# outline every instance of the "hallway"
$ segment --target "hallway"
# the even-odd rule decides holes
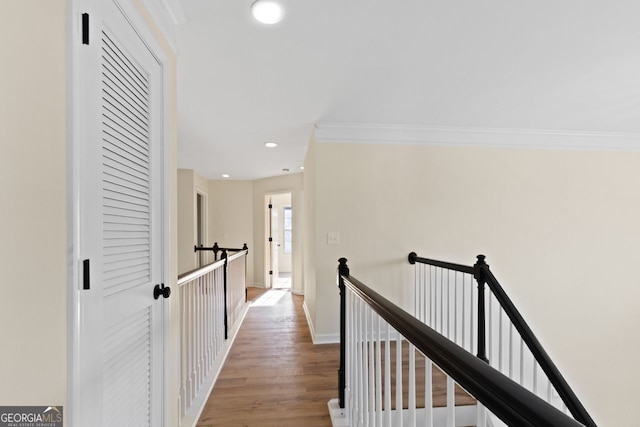
[[[254,303],[249,310],[197,425],[201,427],[223,426],[228,427],[250,426],[273,427],[331,427],[327,402],[338,395],[337,374],[339,359],[339,344],[313,345],[302,306],[303,298],[285,290],[275,289],[268,291],[256,288],[248,288],[248,299]]]

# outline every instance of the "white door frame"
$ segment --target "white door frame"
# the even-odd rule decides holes
[[[273,276],[269,274],[271,266],[272,249],[269,240],[268,241],[271,231],[271,213],[269,209],[270,199],[275,196],[290,194],[292,205],[293,207],[293,190],[283,190],[281,191],[268,192],[264,193],[264,234],[263,238],[264,244],[264,269],[265,287],[268,289],[273,287]],[[292,282],[293,280],[293,274],[294,266],[292,262],[291,271],[292,269]],[[293,292],[293,281],[292,283],[291,289]],[[277,240],[277,236],[273,239]]]
[[[68,236],[67,355],[67,427],[80,427],[77,409],[80,401],[79,378],[79,359],[80,301],[79,294],[82,289],[82,261],[80,253],[80,195],[79,166],[81,161],[79,153],[80,129],[79,113],[82,109],[79,77],[80,71],[79,53],[82,46],[82,13],[88,13],[90,17],[94,10],[91,0],[67,0],[68,5],[67,10],[67,112],[68,133],[67,175],[68,197],[67,202]],[[157,60],[161,64],[163,93],[162,105],[163,115],[166,119],[169,111],[167,100],[169,82],[167,74],[168,58],[132,0],[112,0],[118,6]],[[175,280],[169,274],[169,227],[168,190],[169,186],[167,138],[168,132],[167,120],[163,120],[161,147],[163,153],[162,168],[162,196],[163,200],[162,225],[162,276],[166,285],[175,285]],[[169,425],[170,396],[168,391],[169,379],[168,359],[169,351],[169,304],[162,304],[164,345],[163,354],[162,427]]]

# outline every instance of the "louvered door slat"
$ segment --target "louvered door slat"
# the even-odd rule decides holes
[[[103,91],[103,96],[108,96],[113,97],[114,102],[121,106],[121,109],[125,109],[141,119],[142,122],[148,122],[148,112],[144,109],[144,105],[139,98],[134,96],[130,93],[122,91],[117,93],[115,93],[118,86],[116,77],[109,70],[105,69],[103,73],[103,83],[110,91]]]
[[[121,117],[126,116],[128,120],[128,124],[139,133],[144,137],[146,137],[146,133],[145,120],[142,120],[134,114],[130,110],[118,103],[113,94],[106,92],[103,98],[103,103],[105,110],[112,114],[113,116],[117,117]]]
[[[122,78],[122,86],[130,89],[136,93],[143,99],[149,94],[149,86],[147,77],[145,75],[134,62],[129,60],[128,56],[108,34],[103,31],[103,41],[102,50],[104,54],[106,64],[114,66],[115,74]]]
[[[125,123],[117,123],[111,120],[105,120],[103,124],[104,128],[105,139],[109,141],[112,145],[118,147],[121,143],[128,147],[128,151],[138,159],[140,159],[144,162],[148,162],[148,152],[144,146],[147,135],[142,135],[131,132],[124,128]]]
[[[140,156],[136,156],[136,151],[131,147],[132,139],[123,140],[114,138],[109,133],[105,132],[103,134],[104,147],[106,158],[114,163],[109,166],[119,169],[118,165],[133,169],[128,173],[136,172],[138,177],[139,176],[143,177],[148,176],[148,157]]]
[[[103,398],[105,415],[108,415],[108,425],[146,425],[150,425],[150,403],[148,397],[148,391],[151,373],[149,364],[151,344],[150,332],[151,316],[148,309],[124,319],[107,330],[105,335],[103,368],[104,394]],[[132,419],[137,419],[135,424]]]

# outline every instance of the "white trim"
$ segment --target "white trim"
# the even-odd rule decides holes
[[[349,427],[350,423],[345,413],[345,409],[339,407],[339,399],[331,399],[328,403],[328,408],[332,424],[332,427]]]
[[[309,329],[313,344],[315,345],[322,344],[334,344],[340,342],[340,334],[325,334],[317,335],[308,309],[308,307],[305,300],[303,303],[303,308]]]
[[[68,126],[67,141],[67,241],[67,287],[68,291],[67,298],[68,303],[67,314],[67,393],[66,402],[67,426],[72,427],[79,425],[78,412],[75,408],[79,407],[80,402],[79,383],[80,374],[79,317],[80,310],[79,287],[80,280],[79,257],[80,224],[79,203],[80,196],[78,172],[80,163],[78,145],[80,138],[80,124],[77,116],[80,108],[79,69],[79,52],[81,45],[81,14],[78,0],[69,0],[67,6],[67,121]]]
[[[186,22],[186,18],[180,0],[143,0],[143,3],[167,40],[174,53],[177,53],[177,26]]]
[[[315,142],[372,143],[429,145],[433,146],[490,147],[600,151],[640,151],[640,133],[569,131],[522,129],[407,125],[353,123],[320,122],[315,125]]]
[[[351,408],[344,407],[344,409],[340,408],[338,399],[333,399],[328,402],[328,407],[333,427],[350,427],[350,421],[346,414]],[[477,418],[477,405],[462,405],[453,407],[455,414],[455,425],[474,425]],[[442,426],[447,425],[448,417],[448,407],[433,407],[433,425]],[[416,408],[416,413],[417,421],[415,425],[425,425],[425,408]],[[404,424],[409,422],[409,409],[402,409]],[[393,419],[396,420],[397,409],[391,410]],[[493,427],[491,420],[487,416],[487,426]],[[374,417],[378,412],[374,410],[371,416]],[[386,411],[382,410],[382,414],[383,418]]]

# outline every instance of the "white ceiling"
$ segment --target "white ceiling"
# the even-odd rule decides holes
[[[179,167],[193,169],[210,179],[218,179],[226,172],[234,179],[253,179],[283,174],[283,167],[298,173],[315,126],[318,122],[544,130],[565,130],[587,132],[640,132],[640,1],[540,0],[526,2],[510,0],[447,1],[443,0],[282,0],[287,12],[285,20],[273,28],[256,23],[249,15],[250,0],[180,0],[187,21],[178,28],[178,59]],[[276,141],[280,147],[270,150],[264,148],[264,141]]]

